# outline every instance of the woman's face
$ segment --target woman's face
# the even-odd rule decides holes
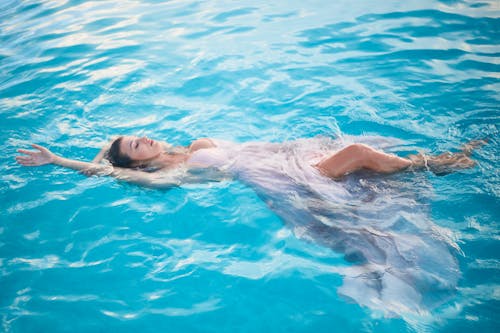
[[[142,161],[149,160],[156,157],[162,153],[163,151],[162,147],[160,143],[146,137],[124,136],[121,141],[120,145],[120,149],[121,153],[126,155],[134,161]]]

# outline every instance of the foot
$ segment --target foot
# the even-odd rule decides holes
[[[430,170],[435,174],[440,176],[445,175],[452,172],[456,170],[472,168],[476,165],[476,162],[473,160],[466,154],[462,152],[458,153],[451,153],[447,152],[449,153],[444,153],[437,156],[432,156],[428,158],[428,165]]]
[[[409,155],[408,157],[412,162],[411,167],[418,170],[426,169],[432,172],[437,175],[445,175],[452,172],[456,170],[463,169],[471,168],[475,166],[476,162],[470,158],[467,154],[463,152],[457,153],[451,153],[447,152],[436,156],[428,156],[421,153],[414,155]]]
[[[409,155],[408,158],[412,163],[411,167],[415,169],[426,169],[438,175],[445,175],[459,169],[465,169],[474,167],[477,163],[472,159],[470,157],[473,151],[488,143],[487,138],[482,140],[472,140],[462,146],[460,152],[454,153],[447,152],[436,156],[428,156],[421,153],[414,155]]]
[[[461,149],[461,150],[465,155],[469,156],[471,155],[473,150],[477,149],[488,143],[488,141],[487,139],[484,139],[480,140],[474,140],[470,141],[462,146]]]

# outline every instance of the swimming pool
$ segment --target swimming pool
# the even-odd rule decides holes
[[[499,7],[496,1],[320,1],[279,3],[227,1],[200,2],[190,1],[5,1],[0,4],[0,138],[4,143],[0,189],[0,303],[1,331],[10,332],[166,331],[171,332],[467,332],[472,329],[490,333],[499,329],[499,176],[498,171],[499,79]],[[468,140],[489,137],[490,143],[473,155],[479,163],[477,168],[439,178],[431,173],[384,178],[420,199],[418,209],[460,249],[454,252],[460,272],[456,293],[443,300],[444,304],[423,313],[402,312],[393,316],[338,295],[345,273],[352,265],[340,254],[314,241],[300,240],[249,186],[233,181],[185,186],[167,191],[148,190],[103,178],[89,178],[57,167],[23,168],[14,163],[15,150],[32,142],[48,145],[56,154],[89,161],[111,136],[119,134],[141,134],[183,145],[198,137],[214,137],[238,142],[257,141],[279,142],[318,136],[355,135],[391,136],[403,140],[399,154],[417,150],[436,152],[455,149]]]

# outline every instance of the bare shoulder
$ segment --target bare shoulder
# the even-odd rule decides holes
[[[189,149],[190,152],[194,152],[201,149],[211,148],[216,147],[215,143],[209,138],[201,138],[194,141],[190,144]]]

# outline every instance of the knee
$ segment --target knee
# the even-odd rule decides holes
[[[349,152],[349,154],[358,167],[362,168],[369,167],[373,159],[374,154],[373,154],[375,150],[371,147],[365,144],[355,143],[350,145],[346,148]]]
[[[373,148],[365,144],[359,143],[355,143],[346,147],[345,149],[351,151],[349,152],[353,154],[353,156],[360,157],[364,157],[370,153],[373,152]]]

